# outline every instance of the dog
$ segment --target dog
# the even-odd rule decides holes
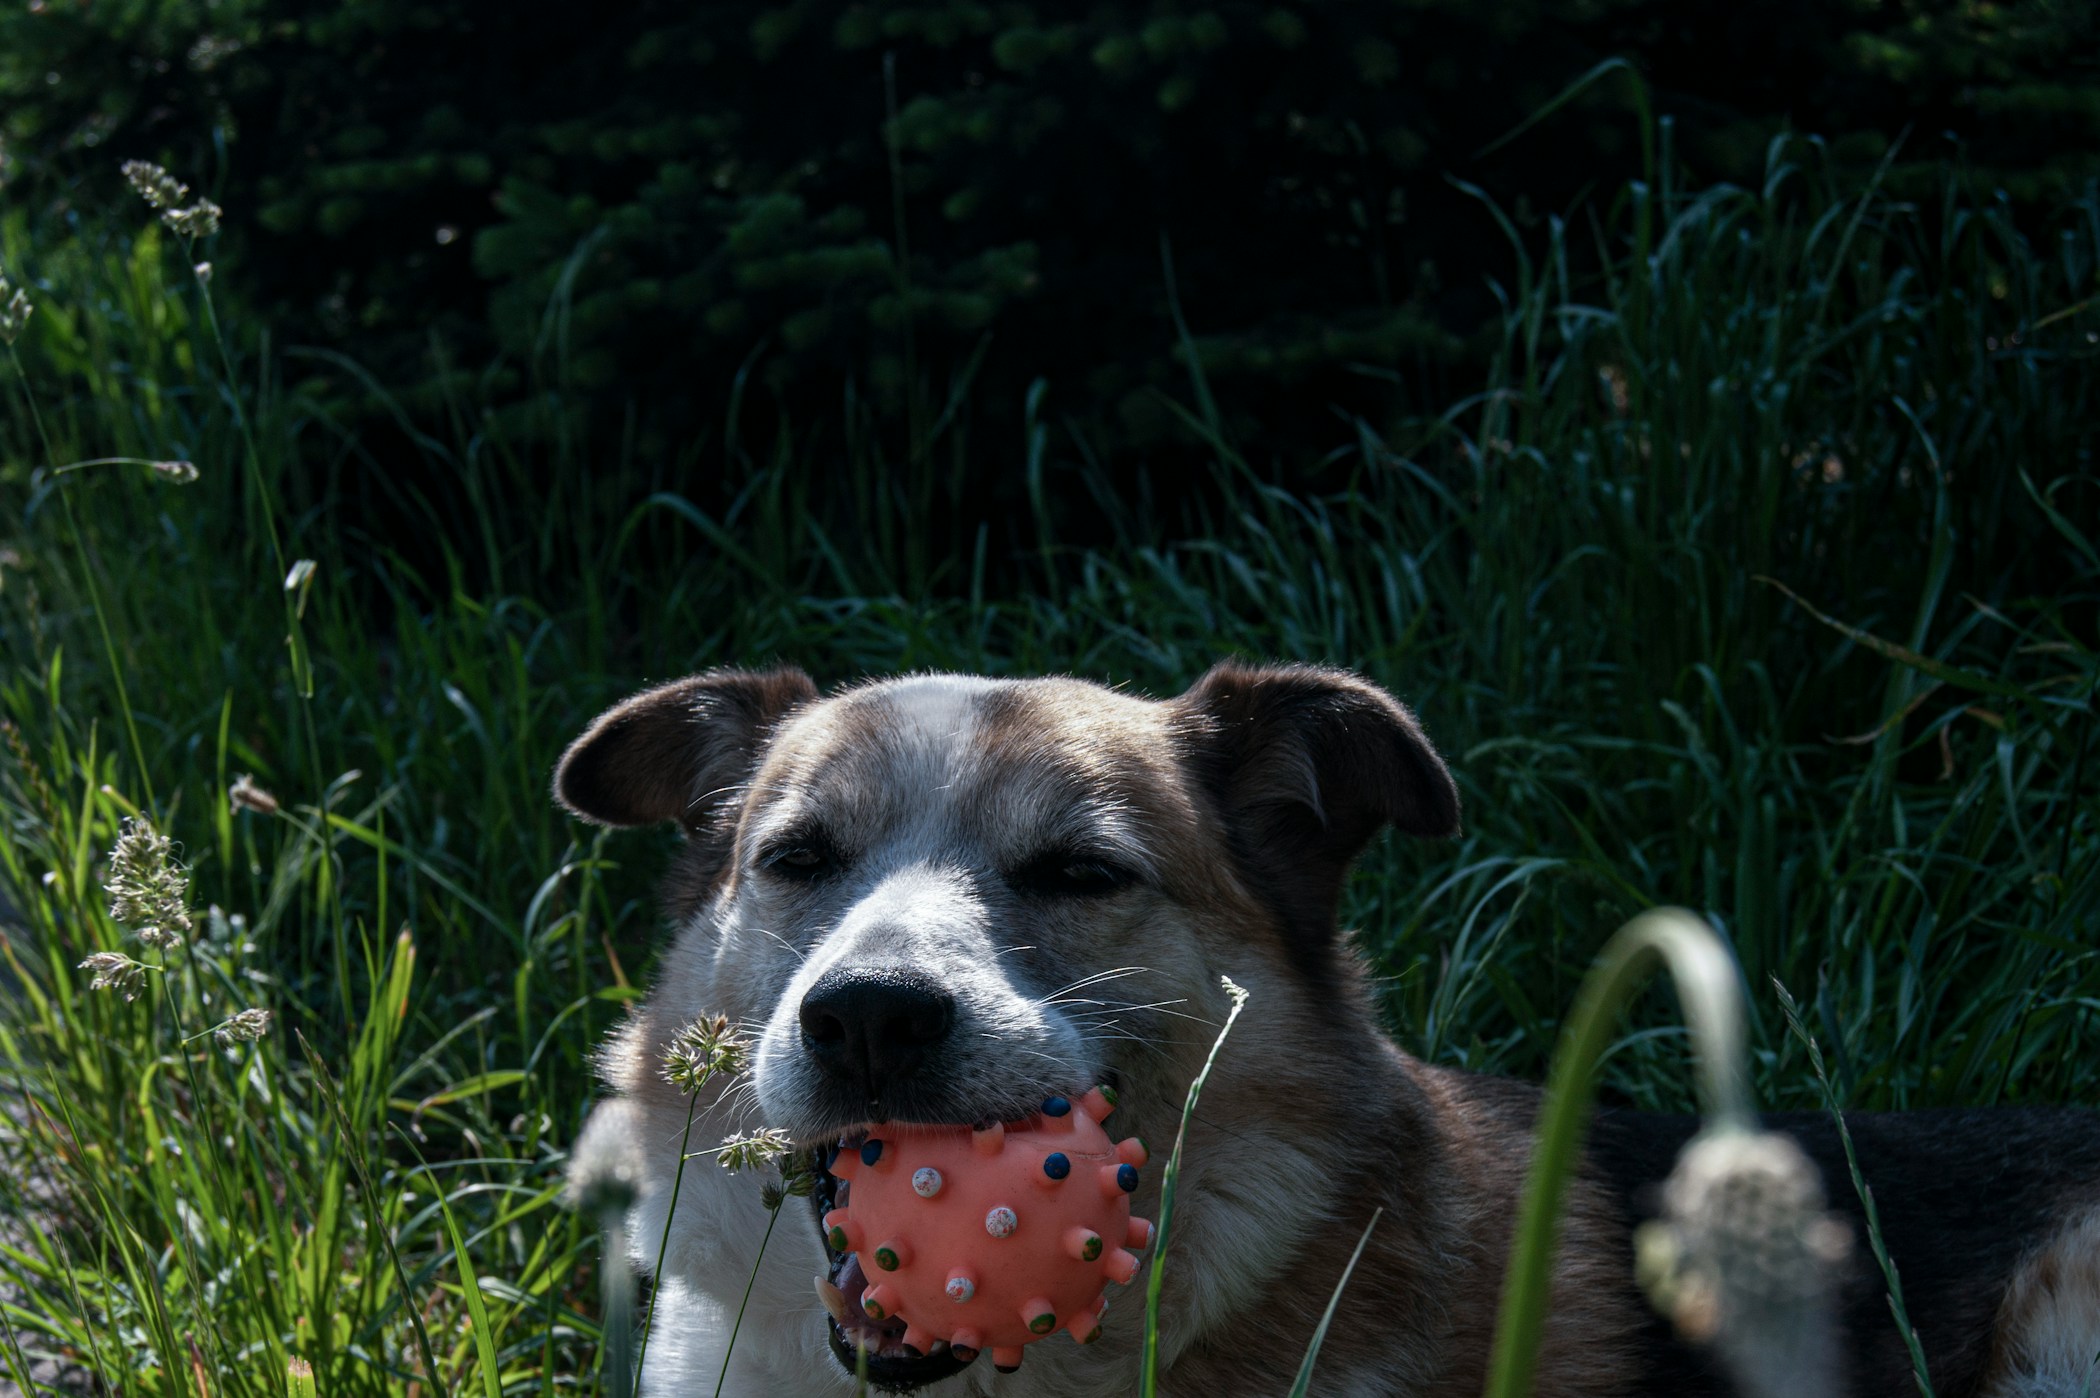
[[[662,897],[675,936],[648,997],[611,1038],[597,1065],[607,1086],[574,1151],[574,1179],[632,1177],[631,1260],[660,1279],[641,1382],[651,1395],[709,1393],[727,1358],[725,1393],[762,1396],[852,1393],[857,1347],[873,1387],[898,1392],[1125,1398],[1137,1391],[1144,1287],[1130,1287],[1094,1344],[1035,1343],[1010,1375],[939,1345],[921,1355],[858,1311],[859,1259],[833,1254],[816,1220],[837,1195],[824,1148],[884,1122],[963,1124],[1024,1118],[1048,1097],[1113,1086],[1117,1131],[1171,1141],[1187,1091],[1228,1011],[1226,975],[1248,993],[1188,1132],[1170,1235],[1159,1335],[1163,1394],[1284,1394],[1354,1246],[1381,1208],[1318,1356],[1317,1393],[1472,1398],[1482,1391],[1540,1090],[1412,1059],[1384,1037],[1364,969],[1335,922],[1351,861],[1384,828],[1435,841],[1459,832],[1458,788],[1413,714],[1382,689],[1344,670],[1223,663],[1176,697],[1156,701],[1079,680],[916,675],[821,693],[799,669],[717,670],[641,692],[596,719],[560,759],[553,793],[572,814],[607,827],[676,824],[685,836]],[[2100,1115],[2069,1109],[1856,1114],[1847,1121],[1939,1395],[2075,1395],[2100,1349]],[[1722,1395],[1733,1391],[1710,1352],[1678,1339],[1637,1290],[1632,1231],[1698,1122],[1608,1110],[1595,1117],[1566,1205],[1534,1391],[1552,1395]],[[1848,1393],[1911,1393],[1911,1360],[1875,1265],[1851,1265],[1833,1302]],[[761,1125],[786,1134],[817,1170],[809,1220],[796,1199],[769,1215],[754,1177],[716,1169],[705,1148]],[[748,1043],[748,1071],[687,1095],[664,1078],[664,1054],[682,1026],[725,1014]],[[1832,1206],[1866,1236],[1840,1144],[1822,1116],[1779,1119],[1832,1182]],[[1146,1170],[1133,1210],[1157,1217],[1158,1169]]]

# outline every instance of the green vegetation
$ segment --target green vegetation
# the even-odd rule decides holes
[[[566,431],[632,447],[710,514],[727,512],[735,485],[713,486],[728,384],[747,380],[735,435],[763,457],[785,431],[829,479],[819,518],[835,540],[872,526],[853,487],[866,461],[924,456],[931,425],[949,415],[943,470],[923,482],[925,558],[900,558],[911,594],[988,519],[994,577],[1018,543],[1026,401],[1113,472],[1150,471],[1162,496],[1205,488],[1206,446],[1159,398],[1184,392],[1183,348],[1199,356],[1236,444],[1318,492],[1338,489],[1346,472],[1324,469],[1337,404],[1390,439],[1476,385],[1500,340],[1499,309],[1484,280],[1508,274],[1492,216],[1453,179],[1489,191],[1539,241],[1550,214],[1643,172],[1633,83],[1605,82],[1519,143],[1497,142],[1596,62],[1622,56],[1678,122],[1676,154],[1695,183],[1760,181],[1775,136],[1814,131],[1833,170],[1864,180],[1885,157],[1893,194],[1931,201],[1950,162],[2031,212],[2076,196],[2100,171],[2100,13],[2080,0],[1768,0],[1752,7],[1679,0],[1378,0],[1143,0],[1100,7],[950,0],[731,0],[588,15],[548,0],[365,0],[347,8],[330,0],[45,0],[0,9],[0,173],[13,203],[57,230],[118,196],[117,160],[158,159],[241,214],[220,252],[284,341],[352,354],[429,427],[462,399],[497,409],[511,440]],[[348,390],[315,405],[391,454],[414,452],[367,396]],[[346,472],[331,505],[377,531],[403,527],[384,489]],[[1060,538],[1100,544],[1086,495],[1050,495]],[[1160,333],[1176,288],[1194,333],[1185,348]]]
[[[455,373],[412,402],[339,354],[288,347],[211,299],[244,283],[233,251],[184,243],[136,206],[93,208],[74,237],[17,213],[0,220],[0,265],[36,308],[0,365],[0,645],[0,907],[10,1003],[0,1033],[10,1117],[0,1128],[0,1368],[59,1353],[130,1394],[463,1392],[594,1386],[601,1355],[595,1224],[561,1208],[561,1167],[587,1098],[586,1053],[649,973],[658,839],[599,837],[557,816],[545,793],[551,759],[597,708],[642,682],[714,663],[795,659],[826,681],[913,667],[1079,672],[1166,693],[1227,650],[1356,666],[1415,704],[1460,776],[1468,831],[1456,845],[1381,847],[1353,883],[1347,912],[1385,976],[1394,1032],[1425,1057],[1538,1077],[1588,961],[1621,920],[1658,901],[1701,909],[1724,933],[1748,985],[1752,1091],[1763,1106],[1819,1107],[1823,1090],[1769,983],[1792,989],[1847,1107],[2091,1099],[2100,1076],[2100,757],[2092,756],[2100,569],[2094,422],[2100,422],[2100,194],[2026,220],[1950,173],[1926,197],[1835,172],[1811,141],[1781,141],[1749,185],[1678,187],[1665,125],[1648,179],[1510,241],[1490,361],[1451,406],[1381,421],[1335,416],[1319,490],[1241,450],[1236,424],[1163,282],[1157,340],[1185,376],[1148,399],[1211,463],[1186,506],[1148,495],[1032,394],[1010,416],[932,411],[902,454],[853,418],[775,420],[748,378],[693,383],[722,412],[699,452],[720,501],[630,434],[583,429],[560,372],[566,299],[538,322],[554,372],[524,401]],[[111,921],[104,853],[138,812],[181,844],[193,921],[180,946],[148,947]],[[1674,1010],[1651,1003],[1607,1054],[1606,1089],[1643,1105],[1689,1104]],[[1021,548],[935,509],[985,442],[1014,468]],[[83,958],[119,950],[148,963],[137,999],[89,988]],[[221,1046],[209,1031],[251,1007],[275,1015],[264,1039]],[[1082,547],[1061,526],[1079,501],[1096,516]],[[344,500],[387,505],[346,527]],[[192,461],[194,483],[142,463]]]

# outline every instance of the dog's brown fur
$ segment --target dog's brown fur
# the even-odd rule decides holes
[[[1432,838],[1457,832],[1458,792],[1411,714],[1375,686],[1339,671],[1223,665],[1177,699],[1158,704],[1071,680],[1033,681],[969,691],[969,744],[946,771],[957,839],[998,844],[1001,808],[1046,809],[1080,791],[1143,833],[1159,915],[1189,929],[1191,968],[1170,985],[1192,1015],[1215,1022],[1224,1009],[1213,971],[1227,966],[1253,997],[1206,1094],[1181,1186],[1163,1344],[1173,1393],[1281,1393],[1356,1240],[1379,1207],[1385,1211],[1347,1289],[1319,1364],[1322,1391],[1467,1398],[1481,1391],[1538,1090],[1420,1063],[1384,1039],[1358,962],[1333,927],[1342,878],[1364,843],[1386,825]],[[622,1100],[593,1132],[633,1136],[653,1152],[687,1105],[654,1071],[671,1033],[702,1011],[762,1021],[781,990],[737,951],[731,909],[753,896],[755,825],[775,806],[816,802],[872,829],[896,820],[894,773],[941,756],[883,685],[822,700],[800,671],[715,672],[642,693],[600,718],[563,759],[556,794],[574,811],[611,825],[676,821],[688,836],[664,901],[681,933],[662,982],[606,1061]],[[2019,1369],[2100,1333],[2100,1227],[2088,1211],[2100,1187],[2100,1128],[2089,1113],[1867,1115],[1850,1121],[1940,1394],[2021,1395]],[[1670,1337],[1632,1285],[1631,1226],[1696,1123],[1604,1112],[1568,1205],[1536,1391],[1553,1395],[1727,1393],[1704,1355]],[[1210,1039],[1139,1015],[1151,1038],[1101,1064],[1123,1078],[1122,1122],[1165,1137]],[[1909,1354],[1888,1318],[1879,1273],[1867,1266],[1847,1280],[1842,1306],[1852,1392],[1897,1393],[1909,1388]],[[1138,1323],[1127,1317],[1082,1371],[1031,1360],[1026,1391],[1116,1392]],[[1786,1121],[1833,1183],[1834,1204],[1856,1214],[1839,1146],[1823,1120]],[[1094,970],[1084,948],[1018,947],[1041,984],[1062,984]],[[1235,1167],[1282,1151],[1300,1161],[1301,1197]],[[704,1291],[705,1247],[673,1245],[666,1272]],[[1234,1255],[1230,1242],[1252,1236],[1262,1255]]]

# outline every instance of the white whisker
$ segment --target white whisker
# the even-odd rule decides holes
[[[794,955],[800,963],[807,960],[807,952],[793,944],[779,934],[769,929],[762,928],[751,929],[775,941]]]
[[[1113,1012],[1162,1011],[1170,1006],[1188,1003],[1184,997],[1175,999],[1146,1002],[1092,1001],[1072,1002],[1096,1006],[1097,1010],[1081,1011],[1077,1018],[1104,1011]]]
[[[1096,984],[1130,975],[1150,973],[1152,968],[1144,966],[1125,966],[1096,972],[1071,983],[1039,999],[1039,1003],[1047,1004],[1056,1003],[1061,997]]]

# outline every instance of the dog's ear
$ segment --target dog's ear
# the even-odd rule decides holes
[[[1374,834],[1387,825],[1413,836],[1452,837],[1459,832],[1459,795],[1450,774],[1411,712],[1379,687],[1349,672],[1301,665],[1262,668],[1228,661],[1214,667],[1173,702],[1191,769],[1226,821],[1237,856],[1301,942],[1324,943],[1331,933],[1341,882],[1350,863]]]
[[[555,769],[553,788],[556,801],[583,820],[626,828],[674,820],[693,833],[704,829],[752,772],[768,730],[790,711],[819,697],[813,681],[799,668],[787,667],[761,672],[723,668],[638,693],[599,716],[566,750]]]

